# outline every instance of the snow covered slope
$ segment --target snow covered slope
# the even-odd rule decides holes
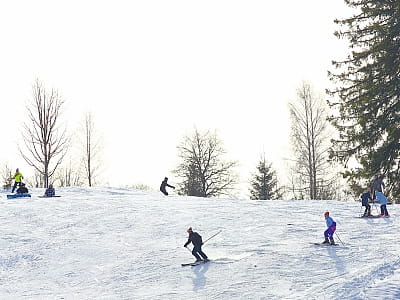
[[[106,188],[56,189],[61,198],[37,198],[44,190],[33,190],[31,199],[6,199],[6,192],[0,193],[0,269],[0,299],[268,299],[400,299],[400,284],[399,209],[397,205],[387,206],[392,218],[362,219],[357,217],[361,211],[360,203],[351,202],[319,201],[260,201],[164,196],[158,193],[144,192],[128,189]],[[181,263],[195,260],[183,246],[187,239],[186,229],[190,226],[201,234],[204,240],[221,230],[223,231],[204,245],[203,250],[214,261],[195,267],[181,267]],[[334,247],[314,246],[312,242],[322,242],[325,226],[323,214],[327,209],[337,224],[337,233],[344,245]]]

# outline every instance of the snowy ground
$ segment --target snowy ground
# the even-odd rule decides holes
[[[57,189],[62,198],[37,198],[44,190],[32,190],[33,198],[7,200],[5,192],[0,193],[1,208],[0,213],[1,234],[0,239],[0,299],[400,299],[399,205],[387,206],[392,218],[366,219],[356,218],[361,212],[360,203],[327,201],[260,201],[198,198],[173,196],[165,197],[158,193],[112,188],[74,189]],[[187,240],[186,230],[190,225],[206,239],[220,230],[223,232],[204,245],[203,249],[213,261],[196,267],[181,267],[181,263],[194,261],[189,251],[182,246]],[[336,247],[314,246],[311,242],[322,242],[325,228],[323,213],[326,209],[337,222],[337,232],[344,245]]]

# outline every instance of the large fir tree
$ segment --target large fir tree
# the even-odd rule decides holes
[[[276,172],[272,169],[272,165],[265,160],[265,155],[263,155],[257,166],[257,173],[253,174],[253,176],[250,182],[251,186],[250,193],[250,199],[255,200],[270,200],[277,199],[281,196],[277,187],[277,183]]]
[[[400,2],[396,0],[344,0],[349,6],[355,8],[358,13],[349,18],[335,21],[340,24],[342,30],[335,33],[339,38],[347,38],[350,44],[351,54],[343,61],[333,61],[337,71],[330,74],[331,78],[336,84],[337,88],[329,91],[332,96],[336,96],[330,105],[337,108],[338,114],[330,118],[340,133],[339,138],[333,141],[333,148],[332,155],[345,163],[352,157],[356,158],[361,167],[350,169],[347,174],[351,180],[367,179],[378,173],[386,174],[387,191],[395,197],[400,195],[399,175],[400,169],[399,159],[400,153],[400,31]]]

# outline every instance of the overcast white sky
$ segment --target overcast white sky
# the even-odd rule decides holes
[[[231,158],[239,161],[241,180],[246,184],[263,151],[282,177],[285,177],[284,161],[289,155],[289,119],[287,103],[295,97],[296,89],[303,80],[310,82],[316,90],[323,92],[329,82],[326,75],[331,66],[331,60],[340,58],[347,54],[345,43],[332,36],[336,26],[332,20],[348,16],[348,11],[343,0],[241,1],[119,1],[70,1],[16,1],[0,1],[1,46],[0,51],[0,94],[2,113],[0,120],[2,143],[0,150],[0,163],[7,163],[13,168],[20,167],[22,172],[31,173],[18,154],[16,143],[20,137],[21,124],[25,121],[26,104],[31,98],[32,84],[37,77],[46,87],[57,89],[66,101],[65,114],[69,129],[75,129],[87,110],[93,114],[97,130],[103,134],[105,142],[104,155],[107,167],[106,178],[111,185],[142,183],[157,188],[163,177],[168,176],[173,184],[176,180],[171,172],[177,164],[176,147],[184,135],[192,131],[195,125],[200,130],[216,130]]]

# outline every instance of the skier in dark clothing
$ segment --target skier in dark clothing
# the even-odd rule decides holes
[[[168,192],[166,191],[166,187],[169,187],[175,189],[175,187],[171,185],[170,185],[167,183],[168,179],[169,178],[165,177],[160,186],[160,190],[164,195],[168,195]]]
[[[371,190],[369,187],[368,189],[364,191],[364,192],[361,196],[362,207],[363,206],[365,206],[365,211],[363,216],[365,217],[367,216],[371,216],[371,205],[368,203],[370,199],[372,202],[371,193],[370,195]]]
[[[372,183],[371,186],[372,191],[373,195],[373,198],[375,201],[376,197],[376,192],[380,192],[383,193],[383,189],[385,188],[385,185],[383,181],[383,175],[377,176],[379,175],[375,175]]]
[[[207,255],[203,252],[201,248],[203,243],[202,240],[202,238],[197,232],[193,232],[191,226],[187,231],[189,234],[188,240],[184,245],[184,247],[187,247],[188,244],[192,243],[193,245],[192,255],[195,256],[196,260],[196,262],[202,261],[202,258],[201,260],[200,255],[203,259],[203,261],[208,261],[208,259]]]

